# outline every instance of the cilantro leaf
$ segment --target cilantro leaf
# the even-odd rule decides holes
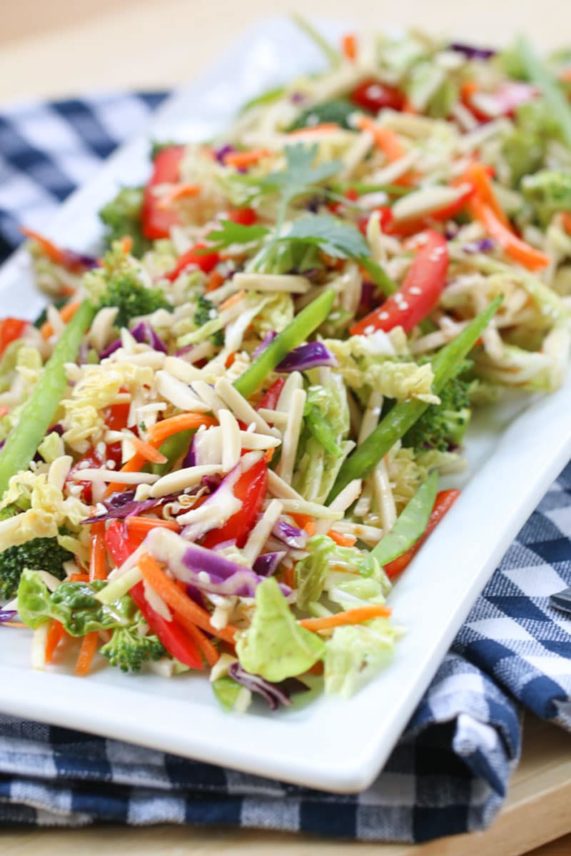
[[[207,239],[211,242],[218,248],[228,247],[233,244],[245,244],[261,240],[269,231],[266,227],[259,225],[245,225],[228,220],[222,220],[219,228],[211,232],[207,235]]]
[[[309,145],[299,143],[285,147],[286,165],[284,169],[267,175],[260,183],[264,188],[279,190],[282,196],[289,201],[302,194],[311,190],[312,186],[332,176],[340,170],[343,165],[338,161],[333,161],[313,166],[318,150],[317,144]]]
[[[335,258],[361,258],[367,256],[369,251],[366,242],[357,228],[352,225],[332,216],[326,215],[306,215],[294,221],[290,231],[280,240],[300,241],[306,244],[319,246],[322,251]]]

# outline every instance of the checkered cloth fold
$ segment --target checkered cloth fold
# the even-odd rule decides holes
[[[477,603],[377,781],[359,796],[340,796],[288,785],[57,727],[0,716],[0,822],[5,824],[78,826],[98,822],[149,824],[161,822],[223,825],[308,832],[360,840],[424,841],[438,836],[482,829],[490,823],[503,802],[509,777],[519,758],[521,736],[516,699],[536,714],[571,730],[571,621],[549,605],[549,595],[571,584],[571,466],[567,467],[515,540]],[[86,99],[16,105],[0,114],[0,256],[20,241],[19,224],[42,229],[54,207],[91,174],[118,143],[142,129],[150,111],[162,101],[164,93],[118,93]]]

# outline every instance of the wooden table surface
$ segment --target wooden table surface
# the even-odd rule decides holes
[[[0,34],[0,104],[19,99],[67,95],[91,89],[126,87],[160,88],[183,82],[217,58],[240,30],[267,14],[288,13],[291,9],[349,19],[362,26],[392,23],[425,28],[484,43],[504,43],[517,32],[527,31],[540,47],[552,48],[569,43],[570,14],[562,0],[483,0],[471,3],[454,0],[410,0],[396,4],[385,1],[353,0],[348,4],[333,0],[312,0],[311,4],[275,0],[270,4],[262,0],[44,0],[16,0],[3,4]],[[506,805],[493,826],[484,833],[439,840],[424,846],[351,844],[282,834],[164,827],[137,830],[113,827],[70,831],[7,831],[0,833],[0,852],[5,856],[41,856],[57,853],[61,856],[113,856],[117,854],[184,856],[191,854],[319,854],[325,856],[352,851],[359,856],[515,856],[568,856],[571,852],[571,742],[567,734],[530,718],[525,723],[523,760],[512,781]]]

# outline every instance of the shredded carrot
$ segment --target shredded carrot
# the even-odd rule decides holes
[[[351,62],[355,61],[357,54],[357,40],[354,33],[347,33],[342,38],[342,51],[345,57]]]
[[[1,408],[0,406],[0,418],[2,418],[7,415],[10,411],[10,408],[6,406],[2,406]]]
[[[472,80],[467,80],[461,84],[460,91],[461,97],[464,102],[469,102],[478,89],[476,82]]]
[[[307,523],[314,521],[313,517],[309,515],[297,512],[295,513],[292,512],[290,516],[293,518],[296,523],[300,528],[304,528]]]
[[[244,297],[246,293],[244,290],[240,290],[228,298],[220,304],[219,309],[221,311],[225,310],[231,307],[240,301]]]
[[[150,554],[144,554],[140,559],[138,564],[144,579],[151,587],[174,611],[181,622],[187,629],[189,625],[198,627],[229,642],[234,641],[235,628],[229,625],[221,629],[215,628],[211,623],[209,613],[180,591],[176,583],[166,575],[161,566]]]
[[[317,676],[321,676],[324,672],[324,668],[323,661],[320,660],[313,665],[308,671],[308,675],[309,674]]]
[[[254,150],[228,153],[224,158],[224,164],[239,169],[246,168],[255,164],[262,159],[266,157],[271,156],[272,152],[267,149],[263,148]]]
[[[479,162],[474,162],[469,166],[464,175],[466,181],[470,184],[475,187],[479,199],[492,210],[499,221],[507,228],[511,229],[509,221],[498,200],[492,186],[489,173],[485,165]]]
[[[230,368],[232,366],[236,359],[236,352],[231,352],[227,357],[225,361],[225,366],[226,368]]]
[[[65,629],[59,621],[52,619],[49,625],[46,639],[45,650],[45,663],[51,663],[55,652],[60,642],[66,635]]]
[[[62,264],[63,258],[63,252],[57,245],[36,231],[22,226],[21,230],[22,234],[29,239],[35,241],[41,248],[47,257],[53,262],[58,265]]]
[[[99,636],[97,631],[86,634],[82,639],[80,649],[76,663],[75,672],[76,676],[84,676],[89,673],[99,642]]]
[[[162,209],[168,209],[172,204],[174,202],[180,199],[195,197],[201,193],[201,188],[199,185],[187,184],[177,184],[171,189],[161,194],[157,201],[157,208]]]
[[[208,292],[213,291],[217,289],[224,283],[225,279],[224,275],[217,270],[213,270],[209,275],[206,282],[205,289]]]
[[[571,67],[567,67],[562,70],[559,76],[559,79],[563,82],[567,83],[571,83]]]
[[[220,656],[218,651],[214,645],[197,626],[186,624],[185,628],[203,655],[208,665],[212,667],[218,660]]]
[[[179,532],[181,527],[174,521],[151,517],[135,516],[126,517],[125,522],[129,530],[133,530],[142,534],[147,532],[155,528],[164,528],[175,532]]]
[[[361,607],[339,613],[325,617],[304,619],[298,622],[298,624],[308,630],[317,632],[332,629],[339,626],[350,625],[365,622],[378,617],[389,617],[392,612],[390,608],[384,605],[369,605],[371,606]]]
[[[108,573],[105,539],[105,522],[93,523],[91,529],[92,538],[91,543],[91,550],[89,572],[89,580],[106,580]]]
[[[477,197],[468,202],[468,209],[473,217],[481,222],[487,232],[504,250],[506,254],[526,268],[533,271],[546,267],[550,262],[549,257],[539,250],[531,246],[519,238],[499,220],[493,210]]]
[[[124,254],[130,254],[132,250],[133,246],[133,239],[130,235],[126,235],[121,238],[120,243],[121,249]]]
[[[289,565],[284,571],[282,577],[284,584],[290,588],[295,589],[296,587],[296,581],[294,569],[294,565]]]
[[[563,226],[567,233],[571,235],[571,213],[563,212],[561,216],[562,216],[562,220]]]
[[[330,529],[327,533],[328,536],[340,546],[345,547],[352,547],[356,542],[356,537],[351,535],[345,535],[340,533],[333,529]]]
[[[340,126],[336,123],[332,122],[328,122],[293,130],[287,134],[291,137],[303,137],[310,136],[322,133],[331,133],[339,130]]]
[[[133,436],[128,438],[134,447],[138,455],[142,457],[147,461],[158,464],[163,464],[167,462],[167,458],[153,445],[140,439],[140,438]]]
[[[90,578],[89,574],[81,572],[70,574],[66,581],[69,582],[89,582]]]
[[[216,420],[212,417],[208,415],[193,413],[183,413],[158,422],[151,429],[149,433],[151,445],[159,446],[169,437],[182,431],[197,429],[202,425],[211,426],[216,424]]]
[[[414,105],[410,99],[406,98],[401,112],[411,115],[418,115],[419,113],[418,109]]]
[[[362,116],[358,118],[356,123],[360,130],[370,133],[376,145],[385,155],[389,162],[394,162],[402,158],[407,152],[399,140],[395,132],[391,129],[379,126],[369,116]]]
[[[59,315],[63,323],[67,323],[71,320],[81,305],[81,301],[70,301],[59,311]],[[40,332],[43,338],[47,340],[55,333],[52,325],[48,320],[41,325]]]
[[[136,452],[135,455],[131,458],[120,468],[119,472],[123,473],[140,471],[147,461],[143,456]],[[105,494],[107,496],[115,492],[124,490],[125,485],[117,483],[110,483],[107,488]]]
[[[21,622],[9,621],[4,621],[6,622],[2,622],[2,627],[8,627],[21,629],[28,628],[26,627],[28,626]]]

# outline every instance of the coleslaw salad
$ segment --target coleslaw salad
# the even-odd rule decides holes
[[[568,357],[568,237],[564,177],[570,155],[564,120],[545,130],[544,87],[509,80],[504,57],[481,57],[413,36],[393,41],[345,40],[328,73],[297,82],[244,110],[226,137],[203,146],[166,145],[155,152],[152,177],[144,189],[124,190],[103,215],[112,245],[101,263],[56,248],[40,236],[32,236],[39,283],[66,305],[49,309],[39,328],[13,318],[2,326],[2,431],[7,443],[0,459],[2,554],[44,537],[68,552],[59,574],[43,566],[22,566],[16,602],[5,606],[34,630],[35,665],[57,660],[61,648],[78,645],[77,673],[88,673],[98,648],[111,664],[130,671],[151,667],[166,675],[210,668],[214,691],[225,705],[242,711],[256,692],[273,708],[324,673],[325,691],[349,693],[388,661],[399,632],[384,599],[429,526],[457,495],[438,491],[437,477],[462,465],[460,445],[471,408],[510,387],[547,392],[560,384]],[[510,157],[533,112],[545,138],[544,160],[519,175]],[[511,84],[528,97],[519,106],[502,101]],[[436,67],[445,94],[423,78]],[[547,80],[563,75],[555,60]]]

